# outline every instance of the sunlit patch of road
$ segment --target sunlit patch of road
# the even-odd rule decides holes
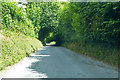
[[[71,51],[71,50],[61,47],[49,46],[45,46],[41,48],[41,49],[36,52],[32,54],[28,57],[24,58],[25,59],[15,65],[9,69],[3,72],[1,76],[0,77],[3,78],[118,78],[118,70],[113,67],[106,64],[101,63],[97,61],[93,60],[89,58],[78,54]]]

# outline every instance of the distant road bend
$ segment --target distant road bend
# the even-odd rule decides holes
[[[49,46],[45,46],[43,47],[35,53],[31,54],[30,57],[27,57],[25,58],[21,61],[10,68],[11,69],[6,70],[0,74],[0,78],[118,78],[118,70],[113,67],[106,64],[101,63],[97,61],[93,60],[89,58],[75,53],[68,49],[61,47]]]

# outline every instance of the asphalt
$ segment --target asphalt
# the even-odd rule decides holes
[[[75,53],[68,49],[61,47],[49,46],[45,46],[38,50],[37,52],[33,53],[28,57],[25,58],[18,63],[6,70],[1,73],[0,74],[0,78],[118,78],[118,73],[117,69],[107,64],[102,63],[94,60],[88,57],[83,56],[79,54]]]

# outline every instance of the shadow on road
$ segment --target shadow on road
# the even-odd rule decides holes
[[[55,70],[51,69],[50,70],[51,65],[50,62],[48,62],[51,58],[55,58],[48,53],[50,53],[53,52],[49,49],[51,49],[51,46],[45,46],[45,47],[39,50],[34,54],[29,57],[32,58],[39,60],[37,62],[31,63],[33,64],[29,67],[27,67],[33,71],[37,72],[38,73],[39,73],[46,75],[42,77],[44,78],[52,76],[51,72]],[[51,52],[49,52],[49,51],[50,51]],[[47,73],[46,74],[46,72],[47,72]]]
[[[114,78],[118,77],[118,73],[117,71],[113,69],[108,66],[108,67],[105,65],[96,61],[90,59],[83,56],[81,56],[77,54],[76,54],[69,50],[61,47],[49,46],[45,46],[39,50],[35,53],[29,56],[31,57],[28,58],[33,59],[37,59],[37,61],[32,63],[29,67],[26,67],[29,69],[33,71],[34,73],[43,74],[42,77],[43,78]],[[98,66],[99,65],[101,66]],[[102,66],[104,67],[101,67]]]

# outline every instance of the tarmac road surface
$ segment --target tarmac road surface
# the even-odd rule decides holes
[[[10,68],[6,70],[1,73],[0,74],[0,78],[118,78],[118,70],[113,67],[91,59],[87,57],[81,55],[73,52],[71,50],[61,47],[49,46],[45,46],[41,48],[41,49],[34,53],[29,56],[31,57],[27,57],[22,60],[21,61]]]

